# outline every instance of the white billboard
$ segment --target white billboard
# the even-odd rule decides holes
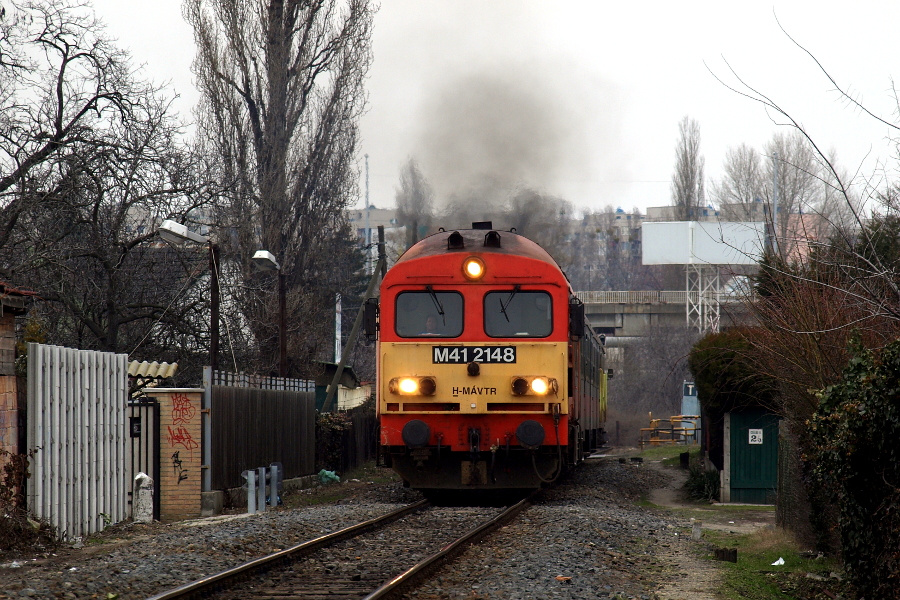
[[[675,264],[748,265],[757,263],[762,256],[765,245],[765,224],[756,222],[710,222],[682,221],[680,222],[646,222],[642,224],[642,263],[646,265]]]

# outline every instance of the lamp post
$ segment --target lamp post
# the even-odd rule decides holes
[[[280,377],[287,377],[286,324],[286,301],[285,278],[281,265],[276,260],[273,254],[265,250],[260,250],[253,255],[252,260],[256,266],[262,270],[277,270],[278,282],[279,320],[278,324],[279,336],[279,359],[278,372]]]
[[[179,246],[185,243],[206,244],[209,248],[209,254],[210,268],[212,280],[210,294],[210,366],[213,371],[218,370],[219,339],[219,313],[220,299],[219,276],[219,249],[217,244],[213,243],[209,237],[191,231],[184,225],[171,220],[164,220],[158,230],[161,238],[166,242]]]

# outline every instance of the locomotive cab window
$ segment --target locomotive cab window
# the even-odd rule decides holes
[[[421,337],[434,338],[457,337],[463,332],[463,296],[457,292],[434,291],[427,289],[423,291],[411,291],[398,294],[395,305],[395,331],[401,337]]]
[[[541,291],[521,291],[517,285],[514,289],[486,293],[484,300],[484,332],[491,337],[548,337],[552,331],[552,299],[549,293]]]

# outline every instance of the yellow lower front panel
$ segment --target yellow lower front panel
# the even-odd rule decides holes
[[[515,412],[568,414],[567,364],[568,345],[563,342],[468,344],[394,342],[380,344],[379,387],[379,412],[386,413],[447,412],[469,414]],[[404,377],[431,377],[435,383],[435,392],[431,395],[404,394],[391,389],[390,382]],[[514,394],[512,383],[515,378],[528,378],[543,377],[555,380],[555,387],[542,396],[529,391],[522,395]]]

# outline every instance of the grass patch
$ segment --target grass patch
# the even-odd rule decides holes
[[[648,496],[642,495],[639,500],[634,503],[637,507],[650,508],[663,509],[664,507],[657,505],[650,501]]]
[[[383,485],[399,481],[399,477],[390,469],[376,466],[374,462],[369,462],[345,474],[341,474],[341,481],[325,484],[317,484],[313,487],[300,490],[296,490],[285,493],[282,499],[284,508],[295,508],[335,503],[359,493],[363,489],[376,485]]]
[[[335,503],[352,495],[352,491],[338,483],[328,484],[328,487],[318,486],[286,494],[283,500],[283,507],[290,509],[312,506],[316,506]]]
[[[399,477],[392,469],[378,466],[372,460],[349,472],[345,475],[341,477],[342,482],[351,482],[355,479],[372,484],[384,484],[399,481]]]
[[[730,504],[719,504],[697,503],[704,511],[716,513],[732,514],[739,516],[745,513],[769,512],[774,513],[776,509],[775,505]]]
[[[721,523],[738,520],[753,519],[755,513],[774,513],[776,508],[772,506],[713,504],[702,502],[693,502],[685,501],[684,508],[658,507],[664,508],[673,514],[684,520],[696,519],[704,523],[712,522]],[[648,502],[645,506],[654,506]],[[706,529],[704,529],[704,537],[706,534]],[[710,533],[720,533],[714,531]]]
[[[779,528],[766,528],[751,534],[739,535],[716,531],[704,530],[704,537],[710,545],[709,559],[713,561],[713,548],[737,548],[737,563],[721,562],[724,575],[724,584],[720,591],[723,597],[732,600],[764,600],[806,598],[825,598],[847,593],[842,582],[829,576],[841,568],[834,560],[803,558],[795,540],[789,531]],[[771,565],[780,558],[784,560],[785,565]]]
[[[700,453],[700,446],[696,444],[692,444],[688,446],[672,444],[668,444],[664,446],[646,446],[641,452],[640,456],[645,460],[661,460],[664,465],[678,467],[682,452],[690,452],[692,456]]]

